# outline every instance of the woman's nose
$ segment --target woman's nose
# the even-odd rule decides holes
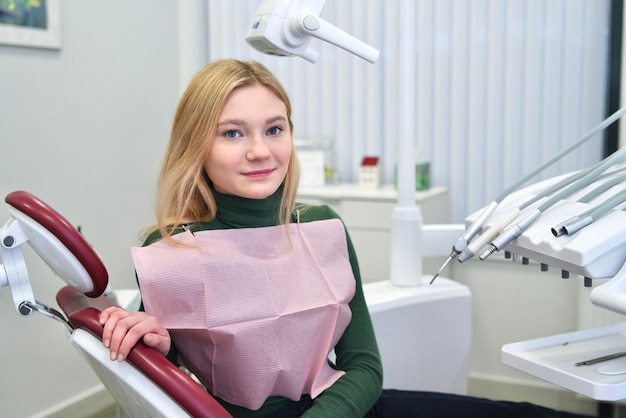
[[[263,138],[258,136],[255,136],[249,141],[246,156],[247,160],[253,160],[266,159],[270,157],[270,152]]]

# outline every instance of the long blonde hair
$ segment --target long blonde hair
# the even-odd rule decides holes
[[[179,225],[201,221],[210,221],[215,218],[217,209],[209,180],[204,168],[206,156],[214,141],[218,120],[227,99],[233,90],[239,87],[260,84],[274,92],[285,104],[290,131],[293,133],[293,124],[291,118],[291,105],[287,93],[275,76],[264,66],[258,62],[229,59],[221,59],[209,64],[197,73],[190,83],[180,100],[175,116],[168,145],[160,172],[156,208],[156,224],[151,229],[160,231],[162,237],[168,239]],[[283,184],[283,193],[278,218],[280,223],[289,224],[295,199],[299,173],[295,151],[293,149]]]

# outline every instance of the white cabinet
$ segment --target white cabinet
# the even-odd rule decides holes
[[[296,201],[300,202],[318,205],[324,204],[329,206],[341,216],[348,229],[358,257],[363,282],[389,280],[391,239],[391,216],[397,200],[397,193],[393,186],[385,186],[374,190],[362,189],[356,184],[340,184],[316,188],[301,188],[298,193]],[[431,190],[416,192],[416,203],[419,207],[425,224],[442,224],[449,223],[448,204],[448,191],[444,188],[431,188]]]

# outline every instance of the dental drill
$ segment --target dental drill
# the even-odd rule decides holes
[[[461,263],[471,258],[494,239],[500,232],[512,222],[528,207],[534,204],[538,201],[560,190],[567,185],[583,177],[586,173],[582,171],[566,175],[563,179],[546,189],[542,192],[529,199],[519,206],[510,210],[504,215],[500,216],[498,220],[478,237],[472,240],[463,251],[459,254],[458,259]]]
[[[496,210],[501,202],[510,194],[539,173],[560,159],[592,138],[598,133],[602,131],[623,116],[626,112],[626,106],[624,106],[605,119],[569,146],[536,168],[506,189],[490,203],[486,206],[479,217],[465,232],[453,245],[450,254],[443,264],[431,280],[430,285],[443,272],[449,263],[460,255],[486,223]],[[527,222],[532,223],[531,218],[524,220],[523,224]]]
[[[613,165],[624,160],[626,156],[626,148],[623,148],[604,160],[592,170],[587,173],[583,178],[571,184],[547,200],[517,223],[511,225],[504,230],[479,257],[481,260],[485,260],[493,253],[502,249],[512,241],[517,238],[548,209],[561,200],[575,192],[580,190],[596,181],[602,172],[603,172]]]
[[[512,222],[527,208],[539,201],[561,190],[567,185],[577,181],[583,177],[592,170],[602,163],[602,161],[586,170],[582,170],[564,175],[562,179],[546,189],[530,198],[516,208],[512,209],[505,215],[501,215],[499,219],[485,231],[483,230],[480,235],[471,241],[458,257],[458,261],[461,263],[471,258],[487,245],[506,227]],[[609,179],[584,196],[577,200],[582,203],[588,202],[611,187],[620,183],[626,179],[626,174],[616,175],[625,169],[621,169],[614,172],[604,174],[600,177],[609,177]]]

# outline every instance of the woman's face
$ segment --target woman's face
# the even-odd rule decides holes
[[[235,89],[230,95],[219,118],[214,142],[206,157],[205,169],[216,191],[251,199],[263,199],[273,194],[282,183],[287,172],[292,150],[292,139],[285,105],[278,96],[265,86],[254,85]]]

